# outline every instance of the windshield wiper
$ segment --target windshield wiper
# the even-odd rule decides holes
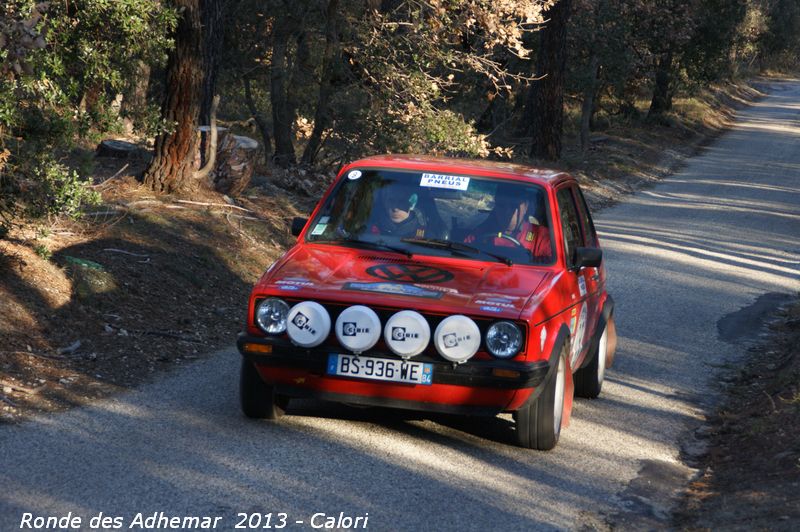
[[[513,262],[510,258],[482,250],[478,248],[463,243],[446,240],[436,239],[404,238],[400,241],[427,247],[447,249],[451,251],[458,252],[463,255],[465,252],[473,254],[483,254],[491,257],[509,266],[513,266]]]
[[[381,242],[369,241],[348,237],[338,239],[318,240],[313,241],[316,243],[344,243],[359,247],[380,250],[386,250],[405,255],[411,259],[413,255],[409,249],[389,245]]]

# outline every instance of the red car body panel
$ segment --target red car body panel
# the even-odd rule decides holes
[[[568,174],[506,163],[452,160],[412,156],[379,156],[345,165],[308,220],[314,219],[338,180],[353,169],[401,169],[512,180],[538,184],[546,190],[551,211],[554,264],[547,266],[517,264],[510,266],[500,262],[417,254],[411,259],[401,254],[305,241],[310,224],[306,224],[295,245],[263,275],[254,288],[249,302],[247,334],[255,338],[267,336],[254,324],[256,302],[267,297],[279,297],[293,301],[312,300],[327,304],[364,305],[378,309],[408,309],[435,316],[461,314],[488,321],[509,320],[521,325],[527,337],[522,350],[511,360],[520,363],[552,362],[553,353],[566,334],[570,345],[562,426],[568,425],[572,406],[573,374],[587,358],[606,299],[604,267],[586,269],[582,272],[569,272],[564,254],[564,240],[556,196],[561,187],[577,184]],[[535,396],[535,386],[515,389],[435,383],[429,386],[363,380],[332,376],[302,368],[274,366],[255,361],[259,374],[267,382],[310,392],[329,393],[345,397],[381,398],[410,403],[415,408],[438,405],[484,406],[503,411],[516,411]],[[412,264],[453,274],[445,281],[407,283],[423,291],[442,294],[436,298],[426,298],[403,294],[375,293],[347,288],[382,281],[367,270],[374,267],[390,268],[394,264]],[[474,357],[476,361],[493,361],[493,357],[482,347]],[[337,341],[332,331],[322,349],[337,350]],[[578,319],[586,324],[584,330],[575,330]],[[381,342],[374,349],[385,348]]]

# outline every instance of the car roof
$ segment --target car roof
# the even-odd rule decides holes
[[[511,162],[426,156],[420,155],[391,154],[372,156],[349,163],[345,169],[353,167],[371,167],[416,170],[423,170],[442,174],[457,173],[474,175],[519,178],[553,186],[563,180],[574,179],[568,173],[559,170],[529,166]]]

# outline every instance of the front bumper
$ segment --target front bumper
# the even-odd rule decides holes
[[[517,409],[547,377],[549,368],[548,361],[526,362],[491,360],[471,360],[465,364],[457,365],[427,356],[413,357],[413,362],[424,362],[434,365],[432,385],[428,386],[326,375],[327,360],[329,353],[344,353],[345,351],[323,346],[311,349],[300,348],[283,339],[254,336],[243,333],[238,336],[237,346],[245,359],[255,364],[263,378],[275,387],[276,392],[292,397],[311,397],[327,400],[370,406],[381,406],[435,412],[480,415],[494,415],[503,411]],[[366,356],[398,359],[396,355],[380,351],[371,351]],[[271,352],[258,352],[268,345]]]
[[[496,360],[474,360],[458,365],[424,356],[413,357],[413,362],[423,362],[433,364],[433,384],[437,384],[510,390],[534,388],[540,385],[548,374],[549,366],[548,361],[523,362]],[[345,350],[338,350],[322,346],[311,349],[300,348],[282,339],[261,337],[240,333],[237,339],[237,347],[244,358],[256,364],[263,366],[281,368],[302,369],[317,375],[326,375],[327,357],[329,353],[345,353]],[[272,353],[259,352],[248,349],[247,344],[268,345],[272,347]],[[398,359],[397,355],[381,352],[370,352],[364,356]],[[498,372],[504,373],[509,376],[499,376]]]

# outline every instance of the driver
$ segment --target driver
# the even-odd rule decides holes
[[[417,207],[419,195],[411,188],[404,186],[390,187],[381,191],[379,200],[374,208],[377,212],[376,219],[370,228],[370,232],[374,234],[422,238],[425,234],[426,220],[424,214]]]
[[[472,243],[478,241],[491,242],[494,246],[505,247],[521,246],[530,251],[534,259],[549,261],[551,256],[550,234],[547,228],[540,224],[537,218],[532,211],[532,202],[528,196],[520,196],[518,187],[506,185],[499,185],[495,197],[495,204],[488,217],[465,237],[464,243]]]

